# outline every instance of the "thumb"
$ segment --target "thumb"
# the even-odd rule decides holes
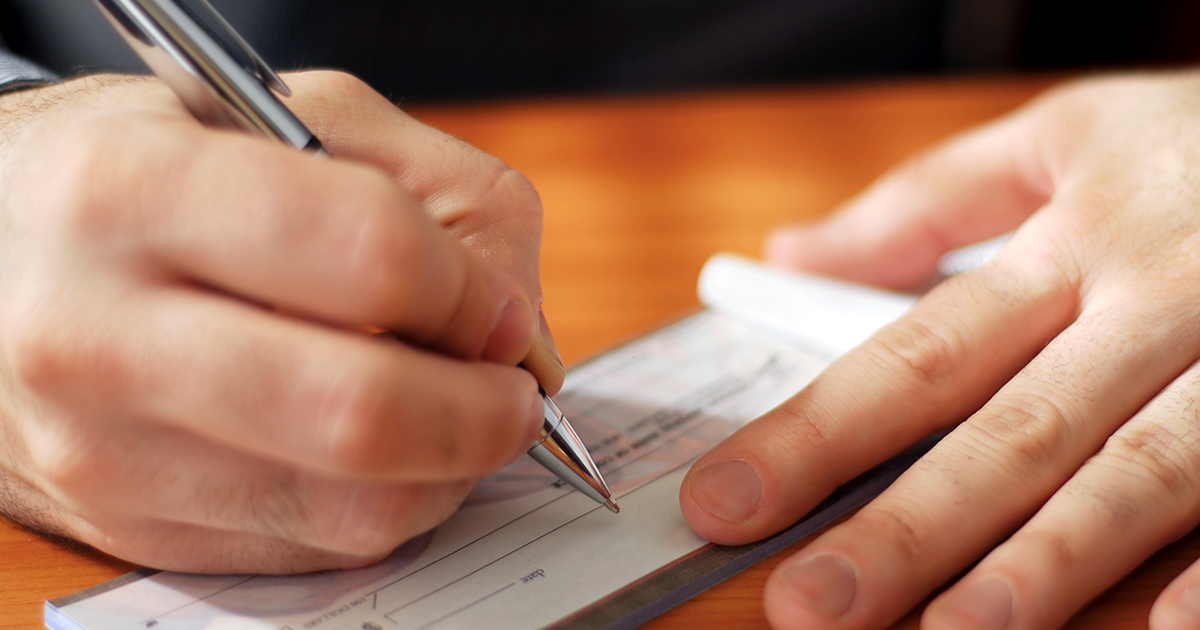
[[[893,169],[826,219],[816,223],[778,227],[765,242],[764,255],[770,263],[901,290],[921,284],[933,274],[941,254],[1013,229],[1047,201],[1052,191],[1049,176],[1042,163],[1042,137],[1035,132],[1034,117],[1026,109],[958,137]]]

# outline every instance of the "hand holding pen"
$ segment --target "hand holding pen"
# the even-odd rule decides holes
[[[477,477],[522,455],[542,428],[543,404],[532,375],[511,365],[522,359],[551,388],[562,376],[547,330],[539,326],[537,268],[539,205],[532,187],[497,161],[406,116],[362,83],[337,73],[307,73],[287,78],[296,95],[288,102],[339,158],[325,161],[250,136],[201,126],[165,86],[140,78],[97,77],[4,97],[0,154],[0,187],[4,192],[0,287],[0,433],[6,436],[0,455],[0,509],[23,523],[81,541],[128,560],[160,568],[208,572],[287,572],[366,565],[450,515]],[[387,344],[345,331],[367,321],[401,330],[409,344]],[[278,304],[294,317],[263,308]]]
[[[207,0],[96,0],[120,34],[202,123],[256,132],[282,144],[321,155],[328,155],[321,141],[275,95],[291,96],[290,90],[279,77]],[[614,513],[620,512],[607,485],[579,436],[541,386],[543,427],[529,454],[554,474]],[[513,308],[528,309],[515,300],[503,304],[490,339],[505,334],[502,328],[514,314]],[[422,244],[411,240],[386,244],[397,249],[393,255],[404,255],[404,247],[422,248]],[[477,357],[469,353],[464,358],[507,362],[503,356],[489,356],[486,351]],[[387,329],[397,332],[402,340],[406,331],[384,322]],[[404,289],[392,286],[380,290],[403,293]],[[427,271],[435,277],[442,267],[436,265]],[[450,356],[462,356],[453,348],[449,348]],[[530,357],[535,370],[538,356]]]

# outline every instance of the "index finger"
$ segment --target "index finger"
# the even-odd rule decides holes
[[[367,163],[388,173],[403,189],[416,197],[430,216],[479,255],[517,280],[539,312],[539,323],[532,348],[523,362],[551,394],[559,390],[563,377],[563,365],[545,317],[540,314],[542,291],[538,272],[543,210],[539,195],[529,180],[497,159],[463,141],[412,118],[361,81],[340,73],[311,72],[288,76],[297,93],[290,104],[337,158]]]
[[[127,261],[129,252],[144,266],[147,258],[172,272],[168,274],[342,326],[374,325],[398,331],[408,341],[458,357],[516,364],[528,351],[536,324],[535,310],[518,282],[442,231],[399,186],[377,170],[338,160],[320,160],[240,134],[215,132],[185,120],[150,125],[130,115],[114,118],[41,147],[48,154],[33,157],[60,166],[34,191],[42,207],[61,209],[56,225],[74,235],[82,251],[120,253],[115,259]]]
[[[1039,267],[1035,260],[1025,265],[991,265],[942,284],[922,300],[906,315],[839,359],[797,396],[745,427],[697,461],[682,484],[680,499],[685,518],[700,535],[722,544],[742,544],[765,537],[793,523],[837,487],[931,433],[958,423],[977,409],[1070,322],[1076,311],[1069,279],[1053,266]],[[1014,241],[1005,253],[1016,259],[1021,243]],[[996,344],[997,330],[1013,336]]]

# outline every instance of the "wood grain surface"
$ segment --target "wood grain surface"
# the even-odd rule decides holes
[[[540,191],[545,207],[543,266],[545,306],[565,360],[574,363],[698,307],[693,283],[704,260],[717,250],[756,255],[762,238],[774,224],[821,216],[863,187],[892,164],[960,130],[1011,110],[1052,83],[1048,78],[995,78],[713,94],[519,102],[415,110],[414,115],[486,150],[527,175]],[[0,628],[40,628],[42,602],[98,583],[133,569],[131,565],[93,553],[72,551],[0,520]],[[1153,558],[1070,622],[1073,628],[1143,628],[1156,592],[1200,554],[1200,536],[1194,533]],[[650,629],[766,628],[759,597],[768,572],[783,556],[768,560],[650,623]],[[899,625],[916,627],[916,612]]]

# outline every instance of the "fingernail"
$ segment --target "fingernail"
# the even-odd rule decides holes
[[[524,357],[532,343],[535,323],[535,314],[529,304],[520,300],[510,300],[502,308],[481,355],[483,360],[510,364],[514,364]]]
[[[1178,617],[1186,617],[1190,625],[1200,625],[1200,586],[1190,586],[1182,591],[1176,600],[1175,604],[1172,608]]]
[[[530,446],[542,430],[546,413],[545,397],[539,391],[534,395],[530,409],[529,425],[530,441]]]
[[[539,307],[538,311],[539,325],[541,336],[545,343],[548,349],[552,354],[554,359],[561,365],[561,355],[544,313]]]
[[[538,314],[540,334],[540,342],[535,342],[527,355],[522,361],[524,367],[536,374],[547,392],[553,395],[561,388],[563,375],[563,363],[545,317],[540,308]]]
[[[514,461],[524,455],[532,446],[540,435],[542,431],[545,411],[545,402],[540,392],[536,392],[531,403],[526,433],[511,461]]]
[[[839,556],[828,554],[819,554],[807,558],[802,561],[787,568],[782,572],[781,577],[796,598],[812,611],[827,619],[835,619],[842,616],[849,610],[857,590],[857,573],[848,562]]]
[[[953,591],[934,610],[939,619],[946,627],[979,630],[1002,630],[1009,625],[1013,609],[1013,597],[1011,589],[1004,580],[993,577],[976,580],[964,588]]]
[[[702,468],[691,478],[691,495],[699,506],[714,516],[727,521],[742,522],[751,518],[757,511],[760,505],[762,496],[762,482],[755,468],[743,460],[725,460]]]

